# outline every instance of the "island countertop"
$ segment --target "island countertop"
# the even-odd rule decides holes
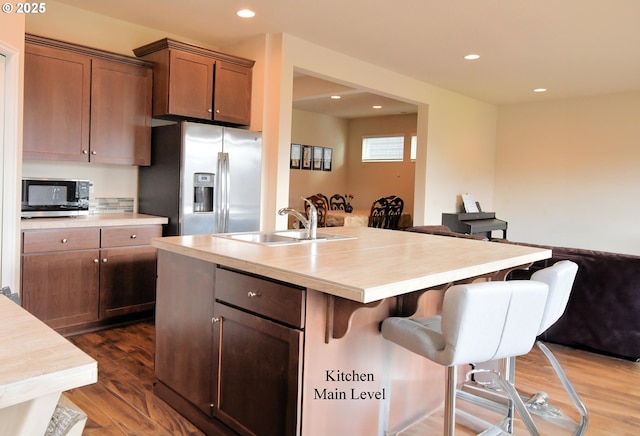
[[[154,239],[151,244],[160,249],[180,254],[254,274],[317,290],[332,295],[363,303],[367,303],[407,293],[516,267],[551,257],[551,250],[523,246],[400,231],[358,227],[334,227],[318,229],[322,233],[350,236],[354,239],[271,246],[236,240],[215,235],[175,236]]]

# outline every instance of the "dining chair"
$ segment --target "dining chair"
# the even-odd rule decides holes
[[[385,228],[386,217],[387,211],[387,201],[385,197],[377,199],[373,202],[371,207],[368,226],[376,228]]]
[[[395,196],[391,196],[386,198],[387,202],[387,207],[385,224],[385,228],[392,229],[398,229],[404,206],[404,202],[402,198]]]
[[[451,286],[444,295],[441,315],[414,319],[399,317],[391,317],[384,320],[381,325],[382,337],[445,367],[444,436],[455,435],[457,378],[459,366],[475,362],[484,362],[526,354],[532,349],[543,318],[549,288],[545,283],[529,280],[481,282]],[[488,373],[505,391],[530,434],[539,436],[539,431],[528,410],[516,391],[511,381],[498,371],[494,370]]]
[[[326,208],[328,211],[330,207],[330,203],[328,199],[325,195],[321,193],[317,193],[316,196],[322,198],[326,206]]]
[[[318,220],[318,227],[327,227],[327,221],[326,219],[328,207],[328,202],[326,201],[326,197],[320,194],[316,194],[306,198],[316,207]],[[305,215],[309,218],[309,212],[310,206],[306,201],[304,205],[305,211]]]
[[[340,194],[334,194],[330,199],[329,204],[330,206],[330,210],[340,210],[344,211],[346,208],[346,200],[344,196]]]

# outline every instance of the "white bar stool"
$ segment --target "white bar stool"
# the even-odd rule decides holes
[[[457,365],[485,362],[525,354],[531,350],[541,324],[548,295],[548,286],[542,282],[528,281],[509,281],[505,282],[484,282],[453,286],[444,293],[442,315],[415,319],[392,317],[383,321],[381,328],[383,337],[405,348],[447,368],[446,376],[444,436],[455,435],[455,424],[457,377]],[[540,434],[526,407],[509,381],[495,370],[496,380],[509,395],[529,432],[533,435]]]

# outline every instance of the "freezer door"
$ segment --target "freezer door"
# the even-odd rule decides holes
[[[228,191],[226,195],[226,202],[221,206],[223,210],[228,210],[228,219],[224,220],[227,226],[219,232],[239,232],[260,230],[261,177],[262,161],[262,138],[260,133],[239,129],[224,127],[223,150],[228,160],[228,176],[225,182],[228,186]]]
[[[217,233],[216,216],[218,212],[214,201],[213,208],[207,207],[209,200],[202,195],[211,195],[215,200],[218,188],[216,181],[217,161],[218,153],[222,151],[223,128],[219,126],[185,122],[183,128],[182,146],[184,164],[182,168],[181,181],[181,208],[182,214],[181,235],[207,234]],[[204,188],[213,187],[212,191]]]

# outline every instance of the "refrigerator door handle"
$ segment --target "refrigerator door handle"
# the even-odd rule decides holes
[[[223,224],[223,209],[222,207],[224,199],[223,197],[225,188],[224,185],[224,179],[223,175],[224,169],[223,157],[224,153],[220,152],[218,153],[217,166],[216,180],[215,193],[215,233],[224,233]]]
[[[224,221],[224,231],[227,232],[229,231],[230,209],[231,186],[230,163],[229,153],[224,153],[224,166],[225,188],[225,199],[224,210],[225,214]]]

